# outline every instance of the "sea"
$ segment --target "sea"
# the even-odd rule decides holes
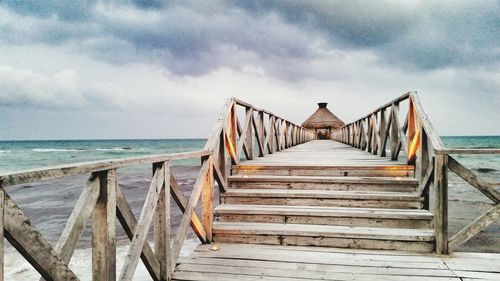
[[[207,139],[169,139],[147,140],[134,139],[136,140],[54,140],[32,141],[0,141],[0,174],[6,174],[17,171],[85,161],[130,157],[201,150]],[[49,241],[56,242],[89,175],[78,175],[41,182],[9,187],[6,190],[8,194],[22,209],[35,225]],[[118,170],[118,181],[135,215],[139,216],[151,179],[151,165],[141,165]],[[454,155],[456,159],[490,182],[500,182],[500,155]],[[447,148],[500,148],[500,136],[449,136],[441,138]],[[184,195],[189,195],[199,169],[200,159],[190,159],[172,163],[172,173],[177,179],[183,188]],[[175,229],[183,215],[172,200],[172,227]],[[90,227],[87,227],[82,236],[79,246],[83,248],[90,246]],[[128,239],[118,226],[118,243],[125,243]]]
[[[206,141],[206,139],[135,139],[128,139],[126,140],[44,140],[0,141],[0,173],[3,173],[49,166],[80,162],[97,160],[121,158],[170,153],[193,151],[202,149]],[[199,164],[199,160],[190,159],[191,161],[176,162],[186,165],[194,165]]]
[[[23,170],[78,162],[139,156],[200,150],[204,146],[206,139],[129,139],[125,140],[42,140],[0,141],[0,174]],[[441,138],[447,148],[500,148],[500,136],[446,136]],[[469,165],[473,165],[484,170],[494,169],[500,165],[499,156],[483,155],[458,155],[457,158],[462,159]],[[198,158],[174,162],[175,165],[195,166],[199,164]]]

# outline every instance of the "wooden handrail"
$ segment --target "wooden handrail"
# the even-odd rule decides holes
[[[438,150],[437,149],[436,154],[500,154],[500,149],[496,148],[455,148],[449,149],[451,148],[445,148],[447,149]]]
[[[0,175],[0,181],[4,188],[9,186],[41,181],[59,177],[74,175],[86,174],[99,171],[103,171],[131,166],[175,160],[180,160],[184,159],[197,158],[210,155],[210,150],[202,150],[187,152],[135,157],[122,158],[66,164],[62,165],[18,171]]]
[[[482,154],[487,155],[500,154],[500,148],[446,148],[439,135],[434,128],[416,92],[408,92],[371,112],[367,115],[332,132],[333,139],[386,158],[386,147],[390,138],[390,159],[397,162],[401,150],[403,150],[407,164],[415,165],[419,184],[417,191],[424,199],[424,208],[430,211],[430,188],[434,188],[434,229],[437,253],[444,254],[454,250],[478,233],[500,216],[500,194],[493,188],[493,184],[485,181],[454,159],[450,154]],[[452,171],[493,201],[494,207],[481,216],[450,239],[448,237],[448,170]],[[407,100],[409,104],[407,116],[403,125],[399,119],[400,103]]]
[[[314,139],[315,133],[267,111],[259,109],[243,101],[232,98],[227,101],[203,150],[177,153],[84,162],[13,172],[0,175],[0,281],[3,280],[3,241],[4,237],[14,246],[41,275],[43,280],[78,280],[68,265],[85,226],[92,215],[92,268],[93,280],[116,280],[116,249],[115,226],[117,218],[131,242],[120,276],[120,280],[132,280],[138,261],[142,260],[153,280],[170,280],[176,262],[190,226],[202,243],[211,243],[212,237],[214,182],[216,181],[221,192],[227,191],[227,175],[229,171],[226,161],[229,155],[233,164],[238,164],[241,159],[240,153],[242,149],[247,160],[262,156]],[[7,194],[6,188],[10,186],[42,181],[65,176],[91,174],[55,247],[53,247],[31,223],[21,209]],[[153,168],[153,175],[140,216],[136,218],[118,182],[117,169],[149,163]],[[169,166],[172,160],[199,158],[202,163],[190,197],[185,197]],[[184,214],[175,238],[171,243],[170,212],[170,195]],[[147,240],[150,225],[154,223],[155,237],[154,252]],[[236,110],[237,105],[245,108],[245,118],[242,128]],[[202,206],[200,216],[194,211],[200,201]],[[258,155],[254,157],[254,137],[257,141]],[[268,117],[268,126],[264,124]]]

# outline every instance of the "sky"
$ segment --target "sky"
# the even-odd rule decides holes
[[[84,0],[28,1],[0,0],[0,140],[27,139],[176,138],[203,138],[208,136],[213,127],[226,99],[233,96],[301,124],[317,107],[316,102],[328,102],[331,110],[345,122],[351,122],[407,91],[417,91],[437,131],[442,135],[500,135],[500,1],[215,1],[185,1],[140,0],[106,1]]]

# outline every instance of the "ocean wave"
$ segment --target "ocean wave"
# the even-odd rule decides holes
[[[481,173],[489,173],[498,171],[498,170],[490,168],[475,168],[477,169],[473,169]]]
[[[84,149],[65,149],[47,148],[34,148],[36,149],[32,149],[32,151],[39,152],[81,152],[86,150]]]
[[[98,148],[95,150],[100,151],[123,151],[132,150],[132,148],[128,147],[119,147],[115,148]]]

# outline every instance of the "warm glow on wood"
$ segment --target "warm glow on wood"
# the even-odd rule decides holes
[[[227,142],[228,149],[230,156],[234,159],[236,159],[236,152],[233,144],[229,139]]]
[[[417,130],[412,140],[411,144],[409,148],[408,155],[408,159],[409,161],[413,161],[415,159],[417,150],[420,146],[420,130]]]

